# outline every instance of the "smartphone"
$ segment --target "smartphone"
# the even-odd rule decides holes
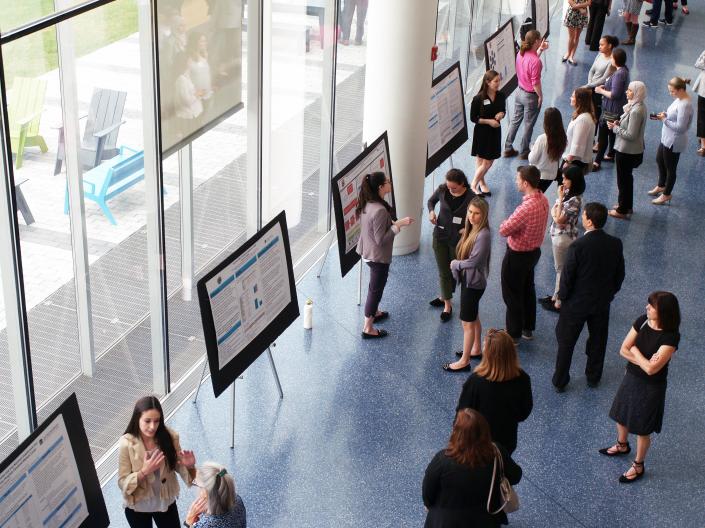
[[[659,114],[657,113],[650,113],[649,115],[650,119],[655,120],[657,120]]]

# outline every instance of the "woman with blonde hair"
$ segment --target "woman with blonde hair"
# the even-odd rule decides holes
[[[225,467],[213,462],[207,462],[197,469],[197,475],[194,484],[201,489],[199,496],[190,507],[184,525],[190,528],[246,528],[246,512],[244,504],[240,496],[236,493],[234,480]]]
[[[460,317],[463,328],[463,350],[455,354],[461,356],[459,360],[454,363],[445,363],[442,369],[452,372],[465,371],[470,370],[470,359],[481,357],[480,343],[481,325],[478,315],[479,303],[486,287],[489,266],[491,243],[491,236],[488,223],[488,203],[480,197],[474,197],[468,207],[462,237],[456,247],[456,259],[451,261],[450,266],[454,278],[461,286],[461,306]]]
[[[531,383],[529,375],[521,369],[516,351],[516,347],[510,335],[504,330],[489,329],[485,338],[483,358],[472,374],[464,384],[456,410],[467,408],[474,409],[483,415],[489,423],[493,440],[501,444],[511,456],[517,445],[518,423],[527,419],[533,408]]]

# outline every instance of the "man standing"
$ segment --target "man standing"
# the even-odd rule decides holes
[[[502,295],[506,306],[506,330],[515,341],[522,337],[532,340],[536,319],[536,298],[534,280],[534,269],[540,257],[540,247],[544,239],[549,209],[548,200],[539,188],[540,172],[536,167],[529,165],[518,167],[515,181],[517,189],[523,194],[522,202],[515,210],[500,226],[499,232],[501,236],[507,237],[507,249],[502,263],[501,276]]]
[[[548,43],[543,40],[539,32],[535,30],[530,30],[526,34],[516,59],[516,69],[519,87],[515,97],[514,110],[504,148],[503,157],[513,157],[518,154],[521,159],[528,159],[529,147],[534,125],[538,117],[542,103],[542,88],[541,83],[542,63],[539,56],[542,51],[548,48]],[[524,130],[519,154],[512,146],[522,120],[524,123]]]
[[[552,381],[557,392],[563,392],[570,379],[569,373],[574,347],[586,322],[589,334],[586,346],[587,359],[585,373],[589,387],[596,387],[601,378],[608,335],[610,304],[616,293],[620,290],[625,274],[625,266],[621,240],[602,231],[607,218],[607,209],[603,204],[592,202],[585,206],[582,218],[585,234],[570,245],[562,271],[558,296],[562,303],[556,330],[558,349],[555,370]]]

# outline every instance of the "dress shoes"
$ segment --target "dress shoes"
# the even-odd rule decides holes
[[[451,310],[448,312],[445,311],[441,312],[440,316],[440,320],[443,322],[445,322],[449,321],[452,317],[452,307]]]
[[[442,366],[443,369],[448,372],[458,372],[471,371],[471,366],[469,362],[466,366],[459,368],[454,368],[450,367],[451,363],[444,363]]]
[[[373,334],[367,333],[363,331],[361,334],[362,335],[362,339],[374,339],[386,337],[388,334],[387,330],[382,329],[378,329],[378,333],[377,334]]]
[[[437,297],[428,303],[433,307],[443,307],[445,303],[444,302],[443,300]]]

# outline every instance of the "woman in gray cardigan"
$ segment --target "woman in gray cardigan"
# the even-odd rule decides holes
[[[608,122],[607,125],[616,137],[615,143],[618,196],[618,202],[615,207],[608,212],[609,216],[622,219],[628,219],[633,211],[633,169],[637,168],[643,162],[645,128],[648,112],[644,101],[646,97],[646,87],[642,81],[631,81],[626,92],[628,102],[623,108],[624,112],[619,120]]]

